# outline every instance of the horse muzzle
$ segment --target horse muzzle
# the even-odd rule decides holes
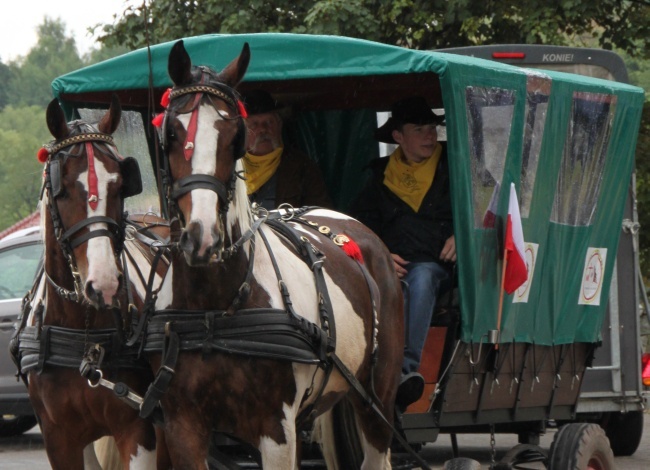
[[[120,275],[114,277],[103,279],[97,279],[89,278],[84,285],[84,296],[89,303],[98,310],[108,307],[115,307],[119,305],[119,301],[117,297],[118,291],[122,281],[122,276]]]
[[[204,230],[203,224],[199,221],[191,221],[183,230],[180,237],[179,246],[185,257],[187,263],[191,266],[207,266],[214,257],[219,255],[223,248],[223,238],[218,231],[214,227],[208,231]]]

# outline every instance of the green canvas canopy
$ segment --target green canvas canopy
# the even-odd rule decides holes
[[[210,35],[183,39],[194,65],[207,65],[219,71],[239,54],[245,42],[251,46],[251,63],[240,90],[264,88],[292,111],[286,120],[286,138],[298,143],[321,167],[337,207],[344,212],[363,184],[366,163],[383,151],[372,138],[377,125],[377,112],[387,111],[395,100],[418,94],[445,114],[457,255],[457,275],[462,317],[461,339],[466,342],[483,342],[488,331],[501,329],[501,342],[515,341],[547,345],[598,341],[613,272],[627,188],[633,167],[634,152],[644,97],[642,89],[623,84],[557,72],[522,69],[470,57],[426,51],[417,51],[345,37],[281,34],[250,34],[242,35]],[[124,108],[142,116],[140,131],[147,139],[146,151],[153,156],[153,134],[148,125],[164,90],[172,85],[167,73],[167,58],[173,42],[145,48],[62,76],[53,81],[52,90],[72,118],[83,109],[106,106],[113,92],[119,96]],[[515,184],[523,226],[529,280],[511,295],[505,295],[499,316],[504,236],[511,182]]]

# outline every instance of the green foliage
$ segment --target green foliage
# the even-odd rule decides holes
[[[8,103],[9,99],[9,95],[8,90],[6,85],[10,83],[12,79],[12,72],[10,67],[0,62],[0,83],[6,84],[4,85],[6,86],[0,87],[0,110],[4,109],[4,108]]]
[[[650,169],[650,128],[650,102],[646,101],[643,112],[643,116],[636,151],[637,205],[639,220],[641,227],[639,234],[640,258],[642,272],[646,280],[650,282]]]
[[[15,76],[10,85],[9,103],[14,105],[23,106],[35,105],[45,107],[53,97],[50,86],[53,79],[65,73],[78,69],[84,65],[77,52],[74,39],[65,35],[65,25],[59,20],[52,20],[45,18],[43,23],[38,28],[38,42],[21,61],[18,67],[14,66],[14,72]]]
[[[148,5],[130,6],[116,23],[99,27],[100,41],[107,46],[122,45],[133,48],[200,34],[221,33],[282,32],[344,35],[420,49],[426,49],[481,44],[516,43],[569,45],[593,42],[606,49],[619,48],[634,57],[646,55],[650,38],[650,7],[647,2],[608,0],[589,2],[578,0],[531,0],[524,2],[517,0],[488,1],[482,0],[315,0],[308,1],[250,0],[244,3],[220,0],[151,0]]]
[[[36,161],[36,154],[42,144],[52,139],[45,122],[45,108],[52,98],[51,81],[59,76],[84,66],[128,52],[126,47],[104,47],[93,50],[80,59],[73,37],[66,35],[63,21],[46,18],[38,28],[38,42],[26,56],[8,64],[0,63],[0,79],[4,85],[0,90],[0,231],[30,214],[36,209],[41,185],[42,165]]]
[[[0,114],[0,227],[5,228],[32,213],[36,208],[39,197],[43,167],[36,159],[36,153],[41,146],[51,138],[45,122],[45,110],[38,106],[14,108],[8,105]]]

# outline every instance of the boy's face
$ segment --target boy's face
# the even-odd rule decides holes
[[[412,124],[408,123],[403,125],[400,130],[394,130],[392,134],[395,141],[401,146],[403,154],[408,161],[416,163],[423,161],[432,156],[437,143],[437,129],[435,124]]]

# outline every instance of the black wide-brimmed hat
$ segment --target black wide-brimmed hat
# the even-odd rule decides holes
[[[391,117],[380,127],[376,130],[374,135],[375,139],[381,142],[395,144],[392,134],[393,130],[398,129],[401,125],[409,123],[418,125],[427,124],[433,124],[440,125],[444,123],[444,116],[440,116],[434,113],[426,102],[425,98],[419,97],[411,97],[399,101],[393,104],[391,108]]]
[[[284,107],[279,103],[265,90],[258,89],[242,93],[242,97],[245,104],[246,110],[249,116],[252,115],[267,113],[277,111]]]

